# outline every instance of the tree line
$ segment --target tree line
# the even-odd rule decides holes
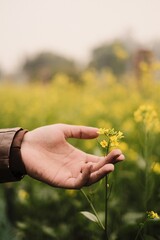
[[[154,44],[154,48],[150,49],[142,46],[135,41],[127,39],[125,40],[116,40],[112,42],[103,44],[93,49],[91,53],[91,58],[86,66],[82,68],[79,63],[72,59],[67,58],[64,56],[60,55],[50,52],[41,52],[34,56],[28,58],[22,63],[20,67],[20,71],[21,75],[25,75],[29,82],[37,81],[41,81],[44,83],[49,83],[57,73],[62,73],[67,75],[74,81],[80,82],[80,72],[85,70],[89,68],[93,68],[99,71],[108,70],[117,76],[120,76],[130,71],[133,71],[137,74],[139,70],[139,63],[144,62],[149,65],[151,62],[160,58],[160,43],[158,42]]]

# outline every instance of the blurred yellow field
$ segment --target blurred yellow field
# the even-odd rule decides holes
[[[94,70],[87,70],[81,74],[82,82],[76,84],[65,75],[60,74],[56,75],[50,84],[43,85],[39,84],[17,85],[8,84],[0,86],[0,100],[1,104],[0,113],[0,128],[21,126],[30,130],[37,127],[48,124],[63,123],[94,126],[100,128],[113,128],[124,133],[124,138],[120,146],[126,157],[126,161],[117,167],[115,171],[109,178],[109,184],[112,188],[109,200],[109,225],[110,239],[142,239],[137,234],[139,230],[139,224],[144,222],[146,211],[154,211],[160,214],[160,152],[159,148],[160,140],[160,82],[155,78],[154,71],[148,71],[143,67],[143,73],[138,81],[133,75],[128,75],[118,79],[109,71],[99,73]],[[14,191],[13,205],[17,212],[14,220],[16,225],[15,232],[16,239],[32,239],[35,235],[34,239],[101,239],[101,230],[93,223],[89,223],[86,219],[79,215],[79,211],[86,209],[90,210],[88,205],[79,192],[59,190],[44,186],[37,182],[31,180],[26,177],[25,179],[16,185],[4,186],[4,193],[10,188]],[[94,202],[103,221],[103,189],[101,184],[85,189]],[[71,140],[74,145],[90,153],[99,153],[96,140],[75,141]],[[144,229],[141,233],[149,235],[156,239],[160,234],[158,226],[159,221],[146,222]],[[146,113],[149,120],[142,121]],[[79,228],[83,228],[83,232],[76,233]],[[149,106],[144,109],[142,106]],[[32,210],[34,205],[36,210]],[[20,214],[21,210],[24,215]],[[47,216],[43,219],[44,214]],[[139,112],[135,112],[140,108]]]

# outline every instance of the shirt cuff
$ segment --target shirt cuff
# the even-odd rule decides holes
[[[17,181],[21,180],[26,173],[25,167],[21,158],[21,153],[20,148],[21,150],[21,145],[24,135],[27,131],[19,127],[15,128],[7,129],[0,129],[0,181],[1,183],[6,182],[10,182]]]

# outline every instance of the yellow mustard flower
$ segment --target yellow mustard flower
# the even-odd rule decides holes
[[[155,212],[153,211],[148,211],[147,214],[147,218],[150,219],[160,219],[159,215]]]
[[[98,141],[101,147],[106,150],[106,154],[110,149],[108,148],[113,147],[111,148],[119,146],[119,143],[120,139],[124,137],[122,132],[120,131],[115,131],[114,128],[107,128],[109,129],[104,128],[100,128],[98,131],[99,137]]]
[[[141,105],[134,113],[134,118],[137,123],[143,123],[145,126],[147,131],[151,131],[158,132],[160,131],[160,122],[158,118],[158,114],[157,113],[152,105]]]
[[[160,163],[156,162],[157,163],[153,163],[152,167],[152,171],[157,174],[160,174]]]
[[[115,147],[119,145],[118,138],[118,136],[114,135],[110,137],[110,145],[113,147]]]
[[[105,129],[103,128],[99,128],[99,130],[97,132],[99,135],[104,134]]]
[[[122,132],[120,131],[119,130],[117,134],[118,138],[119,139],[120,139],[124,137]]]
[[[109,145],[108,144],[106,140],[102,140],[100,143],[100,145],[103,147],[101,148],[105,148]]]
[[[108,133],[108,129],[104,128],[99,128],[98,132],[96,132],[100,135],[107,134]]]

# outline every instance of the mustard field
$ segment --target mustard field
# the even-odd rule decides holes
[[[60,74],[55,76],[51,83],[46,85],[38,84],[0,84],[0,127],[4,128],[20,126],[29,130],[36,128],[43,125],[58,123],[62,123],[93,126],[100,128],[114,128],[115,130],[123,132],[124,137],[121,143],[118,147],[122,150],[125,156],[125,161],[115,167],[115,172],[109,175],[108,222],[108,231],[110,240],[118,239],[160,239],[160,222],[159,218],[160,210],[160,109],[160,82],[153,72],[144,71],[142,76],[138,79],[134,75],[129,75],[117,78],[109,72],[105,72],[98,73],[92,69],[81,73],[82,82],[76,84],[65,75]],[[86,200],[83,196],[80,191],[56,189],[32,179],[26,176],[21,182],[15,183],[9,183],[1,185],[0,196],[1,194],[0,207],[1,216],[0,221],[0,238],[5,240],[10,239],[22,240],[33,239],[46,239],[95,240],[102,239],[102,232],[98,225],[94,222],[90,221],[80,214],[81,211],[92,211]],[[104,220],[103,181],[100,182],[88,188],[84,189],[92,201],[103,223]],[[96,140],[76,140],[70,139],[71,143],[75,146],[89,153],[99,154]],[[9,214],[8,209],[12,209]]]

